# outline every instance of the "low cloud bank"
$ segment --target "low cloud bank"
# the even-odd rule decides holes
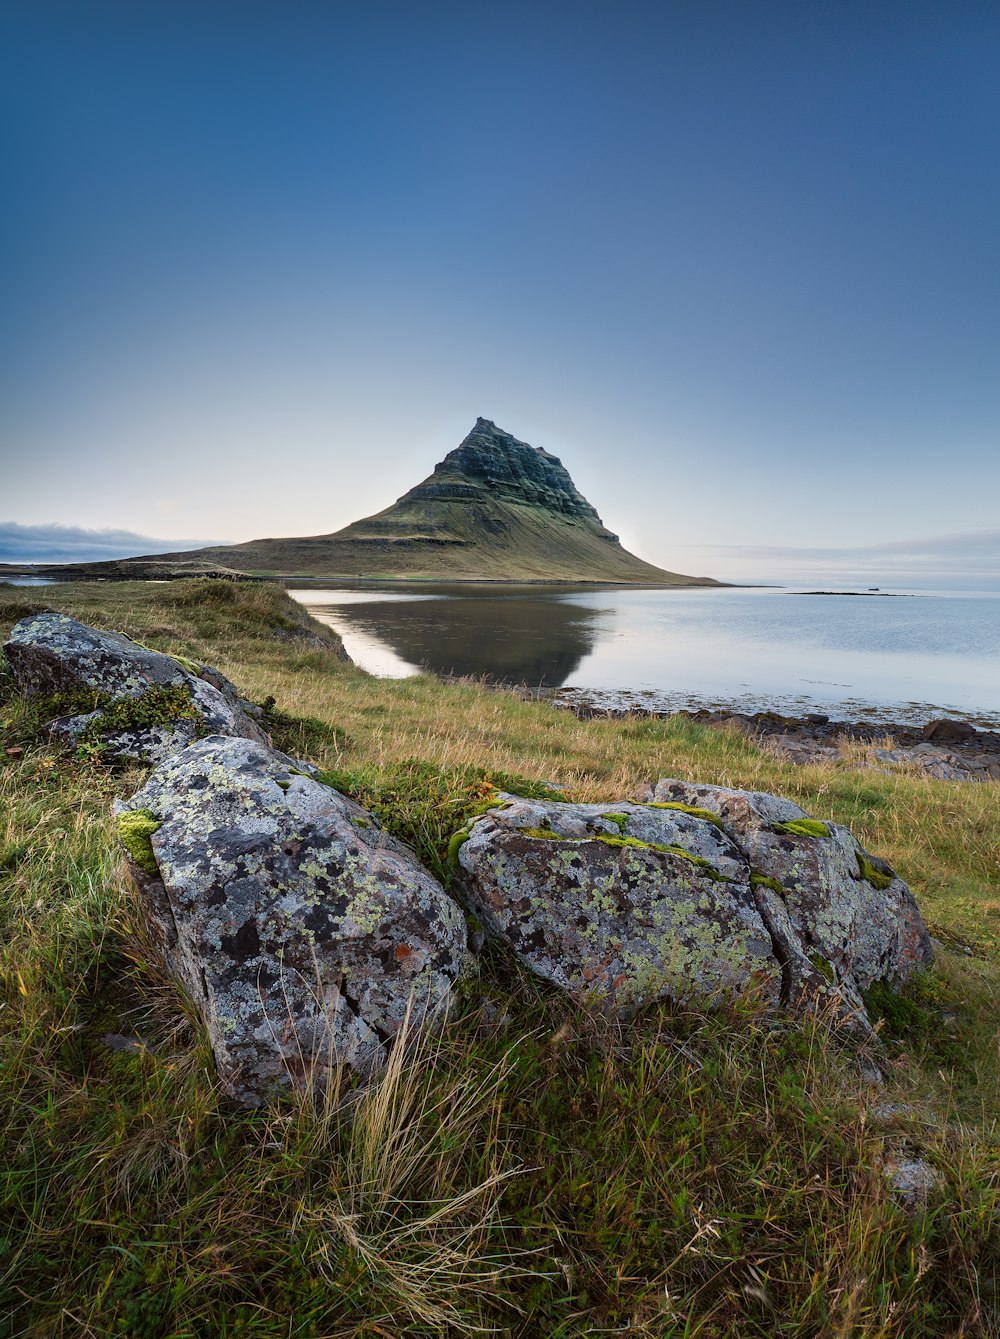
[[[181,551],[201,547],[213,542],[205,540],[164,540],[124,530],[107,529],[95,530],[53,524],[23,525],[12,522],[0,522],[0,563],[70,563],[122,559],[156,553]]]
[[[698,570],[710,571],[715,576],[741,581],[756,579],[791,583],[818,582],[864,585],[928,586],[957,589],[1000,590],[1000,529],[928,537],[863,546],[835,548],[768,545],[730,546],[694,546],[689,552],[698,554]]]

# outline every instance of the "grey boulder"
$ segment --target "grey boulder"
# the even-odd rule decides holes
[[[812,819],[794,802],[768,794],[662,779],[644,797],[653,802],[696,807],[714,815],[749,865],[755,898],[783,968],[783,998],[792,1005],[833,996],[865,1022],[861,994],[876,981],[901,982],[932,960],[931,941],[909,888],[884,861],[864,850],[846,826]]]
[[[159,762],[200,735],[211,734],[243,737],[267,744],[269,738],[250,713],[252,708],[240,698],[233,684],[218,670],[148,649],[119,633],[98,630],[63,614],[44,612],[27,617],[16,624],[3,648],[19,688],[31,697],[92,691],[103,703],[97,710],[59,717],[50,724],[51,733],[71,745],[93,739],[106,757]],[[133,704],[135,709],[108,713],[108,705]]]
[[[171,973],[181,981],[205,1019],[223,1088],[242,1105],[260,1104],[287,1087],[321,1087],[337,1062],[363,1074],[380,1066],[407,1016],[418,1026],[445,1016],[466,957],[467,939],[463,913],[408,849],[381,831],[375,819],[347,798],[294,769],[285,758],[253,741],[217,737],[200,740],[159,766],[127,806],[117,805],[119,829],[156,946]]]
[[[473,821],[456,853],[461,888],[488,932],[505,939],[531,970],[584,1000],[607,1003],[627,1012],[655,999],[685,1000],[715,995],[732,996],[753,986],[771,1004],[778,1001],[781,977],[769,935],[753,898],[746,859],[718,825],[681,812],[627,803],[608,805],[557,803],[504,796],[500,805]]]

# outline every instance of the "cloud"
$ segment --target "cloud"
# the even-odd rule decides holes
[[[838,580],[851,584],[944,585],[1000,589],[1000,529],[934,536],[851,547],[801,547],[769,545],[696,546],[702,566],[711,561],[717,574],[738,572],[743,580],[751,573],[760,578],[791,581]]]
[[[166,540],[141,535],[125,530],[106,529],[94,530],[54,524],[24,525],[12,522],[0,522],[0,561],[11,563],[85,562],[118,559],[155,553],[179,551],[200,547],[211,542],[203,540]]]

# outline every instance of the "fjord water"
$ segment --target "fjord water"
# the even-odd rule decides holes
[[[470,675],[534,687],[592,690],[597,702],[675,709],[725,705],[748,711],[772,709],[795,715],[816,709],[841,718],[921,721],[943,713],[965,716],[984,725],[1000,725],[1000,594],[930,591],[872,595],[809,594],[786,588],[630,589],[461,585],[292,590],[292,594],[340,633],[355,663],[377,675],[403,676],[427,669],[438,674]]]

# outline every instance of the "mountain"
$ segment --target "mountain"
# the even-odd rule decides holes
[[[623,549],[556,457],[517,439],[481,417],[467,437],[437,465],[431,475],[383,511],[327,536],[267,539],[155,557],[165,562],[196,559],[260,575],[292,577],[581,582],[651,585],[717,585],[712,579],[684,576],[657,568]]]

